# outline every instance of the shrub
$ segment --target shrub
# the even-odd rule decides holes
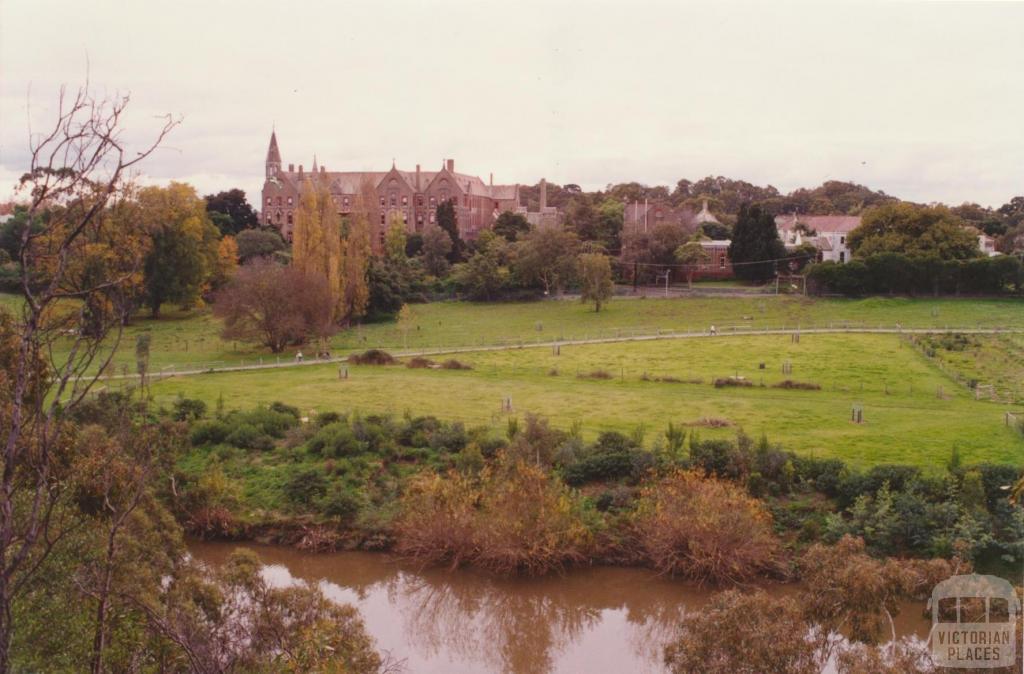
[[[713,383],[716,388],[731,387],[751,387],[754,385],[751,381],[741,377],[729,377],[727,378],[716,378]]]
[[[443,362],[440,367],[443,369],[454,370],[471,370],[472,366],[454,359],[448,359]]]
[[[431,433],[429,440],[429,446],[435,450],[453,452],[459,452],[468,444],[468,437],[463,422],[457,421],[442,426]]]
[[[208,420],[195,423],[191,430],[190,439],[193,446],[212,445],[220,444],[224,442],[231,431],[231,426],[220,420]]]
[[[315,426],[322,427],[342,420],[342,415],[336,412],[322,412],[317,415],[315,419]]]
[[[262,433],[274,438],[282,438],[287,431],[298,423],[298,417],[286,412],[282,412],[266,407],[258,407],[246,412],[232,412],[225,418],[226,422],[233,426],[244,424],[250,425],[256,428]]]
[[[407,362],[407,367],[414,369],[431,368],[435,365],[434,361],[424,357],[414,357]]]
[[[327,457],[338,457],[355,455],[366,451],[367,447],[365,443],[360,441],[351,427],[346,422],[340,421],[323,426],[307,443],[307,448],[310,453]]]
[[[338,488],[325,497],[322,503],[322,511],[326,516],[338,519],[344,524],[350,524],[355,520],[363,506],[362,500],[356,495],[349,491]]]
[[[289,415],[293,417],[297,422],[301,417],[300,410],[296,407],[278,401],[274,401],[269,407],[270,410],[277,413]]]
[[[721,418],[709,417],[704,417],[702,418],[688,423],[687,426],[699,426],[713,428],[725,428],[730,426],[733,424],[729,420]]]
[[[772,385],[773,388],[803,390],[820,390],[822,386],[811,382],[801,382],[788,379]]]
[[[207,407],[204,401],[196,399],[183,398],[179,398],[173,403],[174,411],[174,419],[178,421],[191,421],[200,419],[205,415]]]
[[[693,466],[701,469],[705,475],[734,479],[744,478],[749,472],[749,458],[735,443],[721,438],[701,441],[691,442],[690,458]]]
[[[559,481],[537,466],[517,462],[501,473],[490,467],[482,469],[478,480],[454,471],[447,475],[423,474],[414,478],[402,499],[400,515],[395,524],[398,553],[427,563],[448,562],[453,568],[466,562],[502,574],[542,574],[584,559],[592,541],[581,519],[579,499]]]
[[[348,362],[359,365],[390,365],[396,362],[395,358],[385,351],[378,349],[371,349],[359,354],[353,354],[348,357]]]
[[[578,378],[583,379],[608,380],[613,378],[613,375],[605,370],[597,369],[598,370],[593,370],[588,373],[582,373],[578,375]]]
[[[255,426],[248,423],[240,423],[235,425],[225,439],[226,443],[239,448],[246,449],[262,450],[265,451],[273,448],[273,443],[272,439]]]
[[[312,468],[296,472],[285,481],[283,490],[286,497],[291,503],[301,506],[310,506],[327,492],[328,482],[322,471]]]
[[[771,530],[771,518],[763,504],[729,482],[703,477],[693,471],[678,471],[642,489],[634,521],[635,532],[648,560],[660,572],[683,577],[700,582],[742,582],[778,568],[780,547]]]

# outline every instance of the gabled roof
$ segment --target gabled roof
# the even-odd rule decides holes
[[[491,198],[497,200],[514,200],[518,198],[518,185],[493,185],[489,186]]]
[[[797,224],[801,223],[820,234],[827,233],[837,233],[846,234],[861,225],[861,216],[833,215],[806,215],[794,214],[776,216],[775,221],[777,229],[788,231],[795,228]]]

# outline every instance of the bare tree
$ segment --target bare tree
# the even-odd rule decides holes
[[[112,227],[108,216],[118,201],[130,196],[129,171],[152,153],[178,122],[169,116],[163,119],[153,141],[138,152],[127,149],[121,138],[122,118],[129,102],[128,96],[94,99],[87,84],[73,95],[61,88],[55,123],[39,135],[30,133],[30,165],[20,181],[20,190],[27,195],[29,222],[40,221],[40,228],[24,228],[20,243],[21,283],[24,299],[20,322],[14,329],[19,342],[17,362],[0,378],[0,435],[3,468],[0,477],[0,674],[10,671],[13,601],[62,535],[58,527],[52,527],[54,511],[62,496],[62,454],[68,446],[66,427],[69,412],[83,399],[115,354],[143,257],[131,252],[138,249],[120,227]]]

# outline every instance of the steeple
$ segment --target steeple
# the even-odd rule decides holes
[[[278,147],[276,136],[276,132],[272,130],[266,161],[266,177],[269,178],[274,176],[281,168],[281,156]]]
[[[312,168],[312,172],[315,173],[318,171],[317,161],[315,152],[314,154]]]

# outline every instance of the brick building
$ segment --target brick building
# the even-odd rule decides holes
[[[478,177],[455,172],[455,162],[451,159],[445,160],[438,171],[423,171],[417,164],[415,171],[398,170],[393,164],[390,170],[379,172],[331,172],[314,160],[311,170],[306,172],[302,164],[283,166],[275,132],[272,133],[265,163],[265,180],[261,195],[261,223],[277,227],[286,240],[290,240],[293,223],[304,181],[315,175],[327,181],[339,214],[344,217],[351,213],[362,181],[368,179],[375,187],[377,200],[372,239],[375,246],[380,245],[393,214],[397,214],[405,223],[408,232],[421,232],[427,224],[436,223],[437,206],[449,200],[454,202],[460,236],[465,239],[474,239],[480,231],[489,227],[502,211],[516,211],[519,206],[519,185],[493,185],[493,173],[487,184]]]

